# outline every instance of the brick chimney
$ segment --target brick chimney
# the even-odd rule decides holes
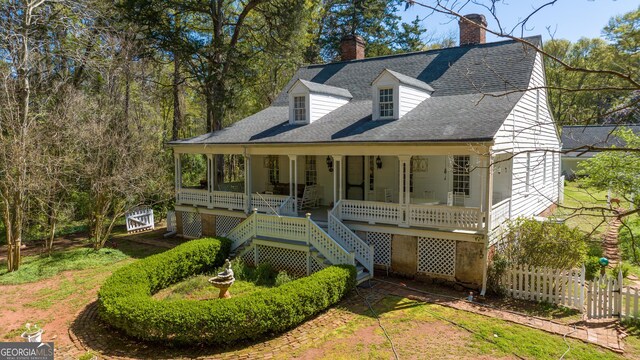
[[[481,44],[486,43],[486,30],[477,26],[476,24],[486,27],[487,23],[485,16],[480,14],[468,14],[459,20],[460,40],[460,46],[469,45]]]
[[[365,44],[364,40],[361,36],[355,35],[347,35],[341,39],[340,49],[341,51],[341,61],[356,60],[365,58]]]

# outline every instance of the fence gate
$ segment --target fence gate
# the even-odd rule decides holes
[[[590,319],[595,319],[620,317],[622,308],[622,295],[621,291],[622,283],[622,272],[620,271],[617,278],[613,278],[606,275],[606,274],[596,278],[592,281],[588,283],[587,306],[587,317]]]
[[[154,229],[154,219],[153,210],[149,207],[138,207],[125,214],[126,220],[127,232],[136,232]]]

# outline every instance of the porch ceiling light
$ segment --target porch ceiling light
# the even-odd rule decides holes
[[[332,156],[327,156],[326,161],[326,162],[329,172],[333,172],[333,161],[331,157]]]
[[[380,157],[381,156],[377,156],[376,161],[376,165],[378,169],[381,169],[382,167],[382,161]]]

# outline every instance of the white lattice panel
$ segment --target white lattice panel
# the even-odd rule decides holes
[[[453,276],[455,275],[456,241],[454,240],[426,237],[418,237],[418,272]]]
[[[201,237],[202,233],[202,225],[201,216],[199,213],[187,212],[182,212],[182,217],[183,233],[184,237],[197,238]]]
[[[374,249],[374,264],[389,266],[391,265],[391,243],[392,235],[387,233],[373,232],[368,232],[366,238],[368,244],[373,245]]]
[[[255,266],[254,261],[254,253],[255,249],[252,245],[252,247],[246,251],[242,254],[241,258],[244,263],[249,266]]]
[[[225,236],[239,224],[241,223],[243,219],[238,217],[234,217],[218,215],[216,218],[216,236]]]
[[[314,273],[323,269],[327,266],[327,265],[319,261],[319,260],[312,256],[310,256],[310,272],[313,273]]]
[[[255,251],[257,251],[258,265],[266,263],[271,264],[274,269],[278,271],[283,270],[292,275],[301,276],[307,275],[307,253],[303,251],[294,250],[268,246],[256,245]]]

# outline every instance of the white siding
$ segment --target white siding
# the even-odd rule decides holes
[[[425,100],[431,96],[427,92],[404,85],[401,84],[399,87],[399,117],[401,118],[407,113],[412,110]]]
[[[549,112],[546,89],[534,89],[546,86],[541,55],[538,53],[529,86],[530,90],[525,93],[509,115],[495,136],[495,144],[492,149],[496,153],[513,153],[512,178],[512,218],[537,215],[547,208],[558,199],[558,191],[557,176],[552,175],[554,168],[559,169],[559,157],[552,154],[560,150],[560,143],[555,124]],[[546,183],[544,179],[544,159],[546,155],[547,170]],[[526,191],[527,173],[530,179],[530,190]],[[530,154],[530,165],[527,169],[527,154]]]
[[[345,98],[340,97],[321,94],[310,93],[310,122],[314,122],[332,111],[344,105],[350,101]]]

